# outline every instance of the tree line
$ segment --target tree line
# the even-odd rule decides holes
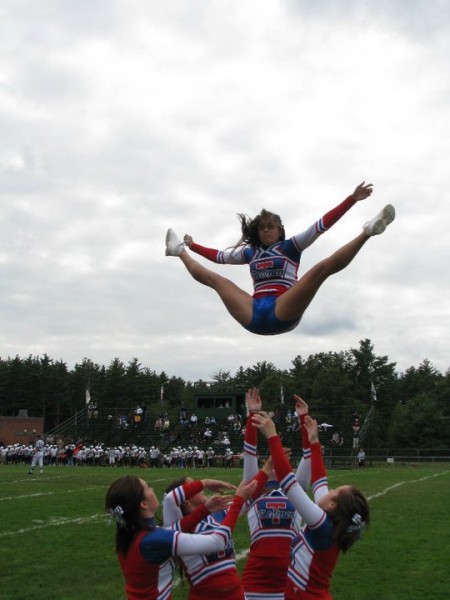
[[[289,369],[279,370],[271,362],[262,361],[247,369],[240,367],[235,374],[221,370],[211,376],[211,381],[189,381],[144,367],[136,357],[126,365],[117,357],[108,366],[98,365],[86,357],[70,371],[63,360],[54,360],[46,355],[0,359],[0,416],[17,416],[19,410],[27,409],[29,416],[44,417],[44,431],[52,429],[85,407],[87,390],[95,404],[116,413],[144,406],[150,419],[165,411],[177,423],[179,408],[182,404],[189,410],[194,411],[194,396],[200,392],[241,392],[251,387],[259,387],[265,408],[281,415],[293,405],[292,394],[298,393],[309,403],[311,412],[319,419],[333,424],[339,429],[350,428],[351,421],[356,415],[363,421],[373,405],[373,418],[370,429],[371,445],[377,448],[396,447],[445,449],[449,447],[450,431],[450,368],[442,374],[425,358],[417,368],[412,366],[402,373],[396,372],[396,363],[375,354],[373,345],[369,339],[361,340],[358,348],[339,352],[317,353],[304,358],[299,355],[294,358]]]

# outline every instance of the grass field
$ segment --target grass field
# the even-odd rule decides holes
[[[185,473],[175,469],[139,470],[87,467],[83,468],[47,467],[43,475],[28,476],[26,467],[0,465],[0,600],[124,600],[123,580],[114,552],[114,526],[108,526],[103,506],[106,489],[114,479],[130,472],[146,479],[160,497],[167,484]],[[361,470],[329,471],[330,487],[352,482],[363,489],[371,502],[372,524],[362,543],[357,544],[347,555],[341,557],[333,577],[332,588],[334,600],[447,600],[450,596],[450,464],[436,464],[426,467],[381,465]],[[244,517],[238,524],[233,537],[237,554],[244,557],[239,562],[239,568],[243,567],[249,542],[247,525]],[[212,477],[237,483],[241,475],[240,469],[189,471],[193,477]],[[173,600],[187,599],[187,587],[177,582],[174,591]]]

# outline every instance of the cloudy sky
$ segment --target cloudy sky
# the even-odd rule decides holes
[[[361,339],[370,338],[378,355],[387,355],[400,372],[427,359],[443,373],[450,367],[450,281],[447,261],[450,257],[448,169],[450,162],[450,5],[447,0],[210,0],[88,0],[66,1],[2,0],[0,14],[0,357],[47,354],[72,366],[86,357],[107,366],[116,356],[126,363],[136,356],[145,367],[190,380],[209,379],[220,370],[235,372],[264,360],[288,369],[294,357],[358,347]],[[371,239],[350,267],[325,283],[296,331],[272,338],[249,334],[230,317],[213,291],[191,280],[179,259],[164,257],[164,235],[169,226],[205,245],[222,249],[235,243],[240,235],[237,213],[257,214],[262,207],[281,213],[288,237],[303,230],[348,195],[361,180],[374,183],[373,197],[359,204],[303,254],[301,273],[360,232],[362,225],[389,202],[396,206],[397,218],[384,235]],[[217,266],[199,259],[250,292],[252,283],[246,266]]]

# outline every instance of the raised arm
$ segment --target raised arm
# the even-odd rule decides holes
[[[295,412],[299,422],[302,444],[302,457],[297,468],[296,474],[296,478],[302,488],[306,491],[309,487],[311,476],[311,451],[308,433],[304,425],[305,417],[308,414],[309,410],[308,404],[299,395],[293,395],[296,402],[295,407]]]
[[[299,250],[303,250],[313,243],[319,236],[330,228],[357,202],[365,199],[371,195],[373,190],[373,184],[366,184],[364,181],[357,186],[351,195],[334,208],[328,212],[306,230],[294,236],[292,240]]]
[[[257,485],[256,481],[252,481],[248,483],[241,482],[237,488],[236,493],[227,514],[222,523],[207,535],[199,534],[190,534],[178,533],[174,540],[173,551],[173,555],[207,554],[215,552],[220,552],[231,539],[231,533],[235,526],[242,508],[245,502],[250,499],[255,490]]]
[[[318,502],[322,496],[328,493],[328,483],[326,471],[323,458],[322,449],[319,440],[318,424],[316,420],[307,415],[304,420],[304,426],[308,434],[311,448],[311,483],[315,501]]]
[[[169,526],[183,518],[183,513],[180,506],[205,489],[214,492],[228,491],[235,490],[236,486],[225,481],[212,479],[203,479],[186,482],[167,493],[166,494],[163,501],[163,522],[164,526]]]
[[[199,523],[211,513],[227,510],[232,502],[234,496],[228,495],[216,495],[210,497],[201,505],[178,521],[173,524],[171,528],[184,532],[192,532]]]
[[[255,476],[258,471],[257,444],[257,430],[254,425],[252,419],[253,415],[261,410],[262,402],[257,388],[251,388],[246,393],[246,404],[248,415],[245,432],[244,445],[244,455],[243,464],[244,467],[243,478],[245,482]]]
[[[275,425],[266,412],[261,412],[253,417],[256,426],[267,439],[277,476],[283,490],[295,507],[307,525],[313,529],[318,527],[322,524],[326,517],[325,512],[311,500],[296,480],[289,462],[283,450],[279,436],[277,434]]]

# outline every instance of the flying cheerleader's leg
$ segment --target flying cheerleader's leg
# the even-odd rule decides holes
[[[387,205],[375,218],[365,224],[362,231],[358,236],[325,259],[315,265],[289,290],[277,299],[275,314],[278,319],[285,321],[301,318],[317,292],[326,279],[332,275],[346,268],[352,261],[370,237],[383,233],[387,226],[395,219],[395,208],[391,205]]]
[[[380,212],[377,216],[363,226],[364,231],[369,237],[383,233],[388,225],[395,219],[395,209],[392,205],[388,204]]]
[[[169,229],[166,236],[166,255],[179,257],[192,277],[198,282],[215,290],[221,299],[231,316],[239,322],[242,326],[246,327],[250,322],[252,318],[252,297],[228,279],[203,266],[197,261],[187,252],[183,243],[177,236],[173,230]]]
[[[168,229],[166,236],[166,245],[165,256],[180,256],[181,251],[184,249],[184,243],[180,240],[176,234],[173,229]]]

